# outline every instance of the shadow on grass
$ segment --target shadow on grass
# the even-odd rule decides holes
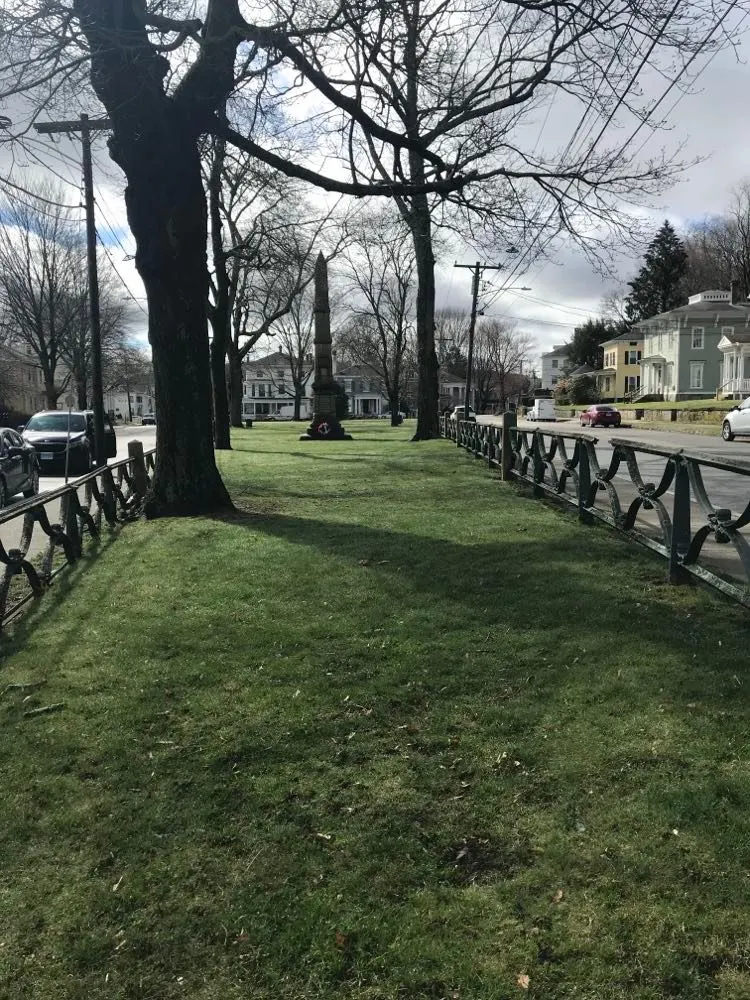
[[[749,630],[742,611],[689,582],[678,588],[666,583],[666,563],[597,526],[593,528],[590,546],[578,526],[554,507],[550,510],[560,516],[562,538],[536,538],[522,529],[508,540],[471,544],[354,524],[274,514],[234,517],[234,524],[281,538],[290,543],[314,548],[359,566],[363,572],[387,577],[403,591],[404,601],[439,601],[455,608],[456,626],[483,620],[494,637],[505,629],[546,631],[552,648],[561,634],[583,647],[589,662],[608,661],[614,648],[632,648],[635,640],[653,657],[659,649],[682,653],[689,660],[698,643],[710,638],[715,644],[715,661],[699,665],[704,676],[717,670],[726,677],[733,677],[739,665],[729,648],[736,643],[739,656]],[[629,593],[623,592],[623,574],[633,572]],[[685,695],[687,700],[696,696],[692,690]]]
[[[82,575],[95,565],[108,551],[126,525],[122,525],[116,532],[109,531],[103,524],[99,540],[92,543],[75,564],[66,566],[53,580],[50,586],[39,599],[32,601],[10,625],[6,633],[0,634],[0,653],[4,656],[9,656],[24,646],[40,623],[48,616],[57,612],[76,590]],[[98,604],[92,602],[68,617],[67,621],[61,616],[57,617],[59,642],[55,646],[56,656],[62,656],[79,638],[81,625],[88,623],[99,614]],[[111,596],[111,589],[107,589],[106,596]]]

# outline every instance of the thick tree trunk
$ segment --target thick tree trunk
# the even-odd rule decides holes
[[[53,377],[45,375],[44,381],[46,404],[48,409],[55,409],[59,395],[56,388]]]
[[[243,396],[242,361],[235,347],[228,342],[227,345],[228,349],[227,353],[229,365],[230,405],[230,421],[232,427],[243,427]]]
[[[435,280],[430,213],[427,197],[422,195],[413,197],[410,222],[414,246],[417,271],[416,326],[418,376],[417,401],[417,429],[413,440],[422,440],[439,437],[438,387],[438,364],[434,338]]]
[[[85,380],[81,381],[77,379],[77,386],[76,390],[77,400],[77,405],[79,410],[87,410],[87,388]]]
[[[293,421],[301,421],[301,407],[302,393],[296,390],[294,400]]]
[[[211,315],[212,337],[211,350],[211,376],[213,399],[214,429],[214,445],[217,450],[231,450],[230,435],[229,406],[225,365],[230,321],[229,284],[224,253],[220,199],[221,195],[222,171],[225,155],[225,146],[223,140],[217,140],[214,146],[213,161],[209,179],[209,204],[211,224],[211,240],[216,292],[216,300]]]
[[[217,327],[213,325],[213,338],[210,349],[211,355],[211,378],[213,401],[214,431],[214,447],[218,450],[231,450],[230,433],[229,402],[226,379],[226,340],[217,336]]]
[[[145,286],[149,309],[149,337],[152,347],[155,395],[158,412],[156,435],[157,459],[156,470],[146,504],[147,517],[195,515],[232,509],[231,501],[215,464],[212,434],[212,409],[207,328],[208,272],[206,258],[207,226],[205,196],[201,180],[199,156],[195,137],[174,115],[164,114],[143,124],[141,134],[115,135],[111,143],[112,155],[123,167],[128,181],[126,200],[129,222],[137,244],[136,264]]]

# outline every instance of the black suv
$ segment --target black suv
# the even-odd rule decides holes
[[[79,474],[89,472],[93,464],[105,464],[107,459],[116,456],[117,448],[115,431],[110,421],[105,421],[105,455],[100,463],[95,453],[93,411],[71,411],[55,410],[36,413],[23,428],[19,428],[24,439],[35,448],[42,473],[51,471],[54,466],[64,467],[66,449],[69,449],[69,471]]]

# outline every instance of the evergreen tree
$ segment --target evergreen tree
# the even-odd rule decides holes
[[[687,255],[684,245],[669,222],[665,221],[644,255],[644,262],[635,278],[627,284],[631,290],[626,299],[626,313],[631,323],[669,311],[682,303],[684,299],[684,281],[687,265]]]
[[[573,336],[568,347],[569,368],[575,368],[581,365],[587,365],[595,369],[602,369],[603,354],[600,344],[625,332],[628,328],[626,324],[598,318],[589,320],[574,329]]]

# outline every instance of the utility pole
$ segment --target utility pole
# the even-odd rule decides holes
[[[36,124],[35,129],[39,134],[80,133],[82,142],[82,160],[86,217],[90,331],[91,337],[92,381],[95,456],[97,464],[106,464],[105,444],[101,335],[99,288],[96,249],[96,233],[90,132],[111,129],[110,119],[89,119],[88,115],[82,113],[78,121],[62,121]]]
[[[464,412],[464,419],[468,421],[473,363],[473,352],[478,303],[479,286],[481,273],[485,270],[500,270],[504,268],[504,264],[492,265],[483,265],[478,261],[472,265],[454,263],[454,267],[470,269],[473,271],[472,290],[472,302],[468,340],[466,386]]]

